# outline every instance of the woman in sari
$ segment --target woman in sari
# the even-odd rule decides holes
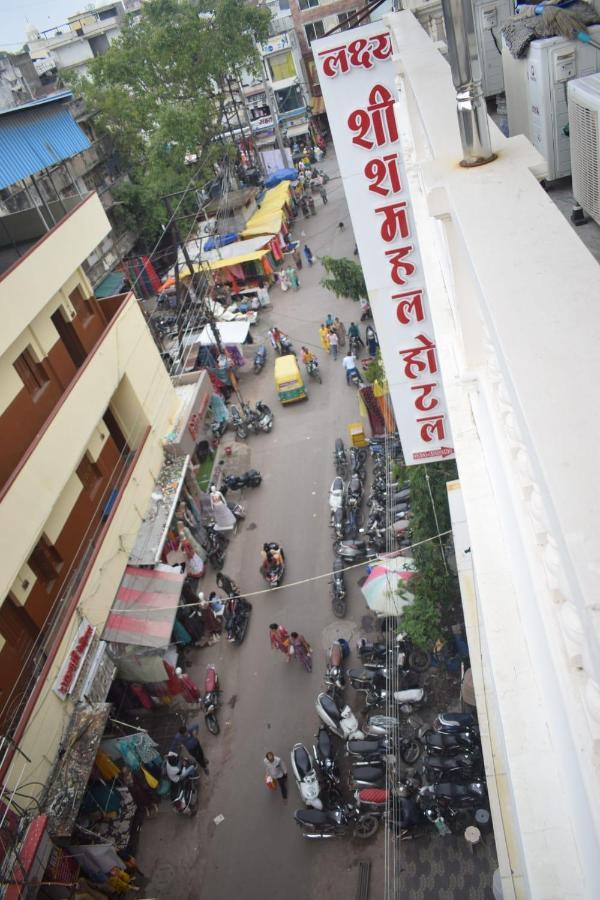
[[[303,635],[298,634],[297,632],[293,631],[290,635],[291,645],[293,648],[293,654],[296,658],[304,667],[307,672],[312,672],[312,651],[310,646]]]

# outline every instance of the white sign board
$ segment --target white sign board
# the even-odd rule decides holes
[[[311,45],[314,56],[384,361],[393,407],[407,466],[451,458],[454,454],[435,342],[429,312],[424,275],[410,199],[396,116],[394,72],[390,34],[381,21],[315,41]]]

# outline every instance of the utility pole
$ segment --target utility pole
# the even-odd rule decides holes
[[[277,107],[273,91],[267,81],[263,69],[262,74],[262,82],[270,111],[273,119],[275,135],[277,146],[281,153],[282,157],[282,165],[285,164],[286,158],[286,148],[285,148],[279,127],[277,111]]]
[[[264,175],[266,175],[266,168],[262,159],[262,157],[256,146],[252,125],[245,96],[238,72],[236,71],[236,79],[240,96],[242,99],[242,104],[248,129],[249,129],[250,136],[249,140],[252,147],[255,167]]]

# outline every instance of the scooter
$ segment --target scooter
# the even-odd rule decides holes
[[[197,765],[189,765],[187,777],[174,781],[174,778],[178,777],[181,765],[176,753],[167,754],[165,767],[166,775],[170,785],[170,799],[175,811],[183,815],[195,816],[198,810],[198,791],[199,777]],[[173,756],[174,763],[170,764],[170,755]]]
[[[301,743],[296,743],[291,752],[291,765],[300,795],[306,806],[321,810],[323,807],[323,802],[319,799],[320,789],[319,782],[309,753],[305,746]]]
[[[296,355],[292,344],[288,338],[284,335],[281,335],[279,344],[280,348],[279,352],[280,356],[291,355]]]
[[[335,556],[333,564],[333,575],[330,581],[331,589],[330,589],[333,613],[336,617],[341,618],[345,616],[346,612],[346,591],[344,577],[344,567],[341,557]]]
[[[343,537],[344,527],[344,491],[345,487],[342,479],[338,474],[334,479],[330,487],[329,496],[330,520],[330,526],[335,529],[336,536],[340,539]]]
[[[349,834],[354,837],[365,840],[374,836],[378,829],[382,815],[372,812],[365,812],[356,804],[340,804],[332,809],[320,811],[316,810],[297,810],[294,814],[295,821],[303,830],[303,837],[310,839],[326,839]]]
[[[219,707],[219,696],[220,690],[219,686],[218,675],[214,665],[208,664],[206,672],[204,686],[205,695],[202,701],[202,705],[204,710],[206,725],[211,734],[215,735],[219,734],[220,729],[216,714]]]
[[[249,433],[247,424],[236,406],[232,404],[229,408],[231,422],[232,426],[235,430],[237,439],[243,440],[247,438]]]
[[[309,376],[310,377],[316,380],[320,383],[322,383],[322,379],[320,367],[317,359],[312,359],[306,363],[306,369]]]
[[[262,345],[257,349],[254,358],[254,373],[258,374],[261,372],[265,365],[267,357],[267,351],[266,346]]]
[[[325,725],[331,731],[338,736],[346,740],[352,737],[358,738],[362,738],[363,734],[358,727],[358,722],[354,714],[349,706],[345,705],[341,708],[329,694],[322,692],[317,696],[315,705],[318,716]]]
[[[245,423],[249,431],[253,433],[263,432],[268,433],[272,430],[274,417],[270,407],[262,401],[257,401],[255,410],[252,409],[249,403],[243,403],[242,406],[245,418]]]
[[[240,490],[244,487],[258,487],[262,481],[262,475],[256,469],[251,469],[240,475],[229,474],[223,478],[223,485],[221,489],[223,492],[223,486],[225,489]]]
[[[446,712],[438,715],[433,724],[433,729],[438,733],[458,735],[469,733],[472,736],[479,735],[479,730],[475,718],[471,713],[464,713]]]

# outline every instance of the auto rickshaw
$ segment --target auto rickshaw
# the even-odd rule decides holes
[[[275,384],[280,401],[284,404],[307,398],[307,394],[303,379],[295,355],[286,355],[276,359],[274,372]]]

